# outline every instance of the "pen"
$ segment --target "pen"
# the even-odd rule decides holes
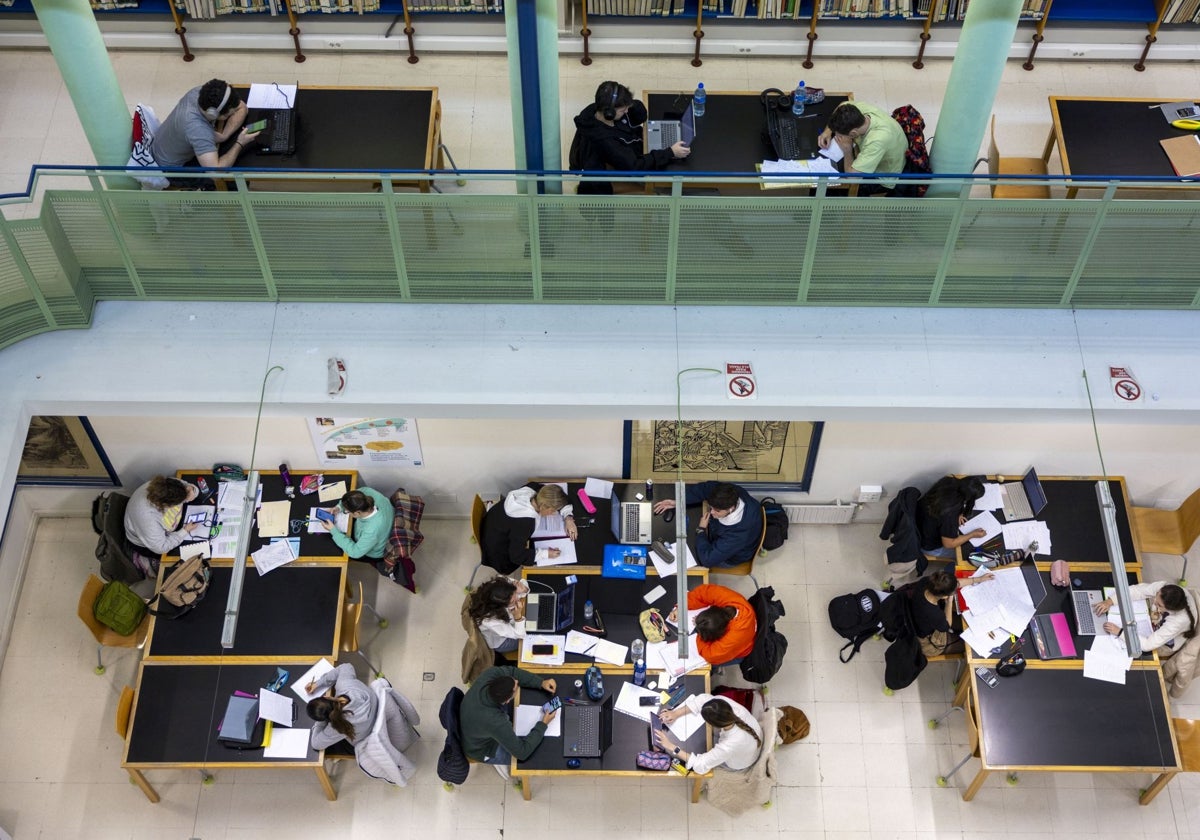
[[[591,646],[586,650],[581,653],[581,655],[586,655],[590,654],[594,649],[598,645],[594,644]]]

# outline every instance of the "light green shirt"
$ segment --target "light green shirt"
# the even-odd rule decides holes
[[[901,125],[888,114],[871,104],[856,101],[852,103],[870,122],[870,129],[856,141],[858,150],[852,166],[857,171],[867,173],[899,173],[903,171],[908,142]],[[897,183],[897,179],[879,179],[882,185],[891,188]]]
[[[375,502],[375,513],[365,518],[352,520],[353,538],[335,528],[331,533],[334,541],[351,558],[372,557],[382,557],[386,550],[395,515],[395,511],[387,497],[368,487],[358,488]]]

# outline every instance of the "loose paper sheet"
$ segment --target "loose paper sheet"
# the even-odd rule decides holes
[[[581,655],[592,655],[596,644],[600,640],[596,637],[573,630],[570,630],[566,635],[565,650],[569,653]]]
[[[540,705],[530,705],[522,704],[516,707],[514,715],[514,731],[517,736],[524,737],[529,734],[537,723],[541,720],[543,713]],[[561,737],[561,723],[563,715],[561,708],[551,722],[547,725],[545,737]]]
[[[977,499],[975,503],[974,509],[978,511],[993,511],[1003,507],[1003,499],[999,483],[984,483],[984,495]]]
[[[1132,665],[1132,658],[1128,656],[1123,643],[1119,638],[1102,633],[1094,637],[1091,647],[1084,651],[1084,664],[1083,675],[1086,677],[1123,685],[1126,680],[1126,673]]]
[[[291,727],[295,720],[294,701],[288,696],[274,692],[263,687],[259,692],[259,718],[268,720],[286,727]],[[274,733],[271,740],[274,741]]]
[[[340,502],[341,499],[348,491],[345,481],[340,481],[329,484],[321,484],[318,491],[318,500],[325,504]]]
[[[270,543],[251,554],[256,569],[261,576],[278,567],[292,562],[297,558],[293,552],[291,542],[285,539],[281,539]]]
[[[311,730],[307,728],[297,728],[273,727],[270,742],[264,749],[263,755],[267,758],[297,758],[301,759],[307,757],[311,734]]]
[[[619,666],[625,664],[629,650],[628,646],[602,639],[596,639],[596,645],[591,654],[596,660]]]
[[[585,482],[584,491],[593,501],[607,499],[611,498],[614,488],[613,482],[598,478],[588,477]]]
[[[323,523],[317,517],[316,511],[318,507],[314,506],[310,508],[307,526],[307,533],[312,534],[325,534],[329,533],[325,528]],[[349,532],[350,524],[350,519],[349,514],[344,511],[337,509],[334,514],[334,523],[337,528],[343,532]]]
[[[287,500],[263,503],[259,508],[257,516],[257,524],[259,536],[263,537],[288,536],[291,503]]]
[[[252,83],[247,98],[247,108],[275,110],[293,108],[296,102],[297,84]]]
[[[576,544],[568,538],[542,540],[536,544],[535,565],[541,567],[566,565],[577,563]],[[558,557],[549,557],[550,548],[558,548],[560,552]]]
[[[555,666],[562,666],[565,661],[565,637],[561,635],[537,635],[531,634],[526,636],[521,646],[520,662],[538,665]],[[555,653],[547,655],[532,655],[532,649],[534,644],[549,644],[555,646]]]
[[[979,528],[984,529],[985,533],[984,537],[973,538],[969,541],[973,546],[977,547],[1002,532],[1002,525],[990,511],[984,511],[966,522],[959,527],[960,533],[965,534]]]
[[[665,543],[675,560],[669,562],[662,560],[657,553],[651,550],[647,554],[660,578],[665,578],[676,574],[678,569],[678,553],[676,549],[676,543]],[[697,561],[685,541],[684,546],[686,553],[686,568],[692,568],[697,566]]]
[[[1051,539],[1049,527],[1043,522],[1035,520],[1005,523],[1002,527],[1005,548],[1011,550],[1026,550],[1034,541],[1038,542],[1037,555],[1049,556],[1051,552]]]
[[[692,712],[683,715],[668,725],[669,731],[676,736],[679,742],[685,741],[704,725],[702,716]]]
[[[306,703],[321,695],[321,691],[311,694],[306,691],[306,686],[311,682],[318,679],[335,668],[334,664],[327,659],[322,658],[300,677],[290,688]]]

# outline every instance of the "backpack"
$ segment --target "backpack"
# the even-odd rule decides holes
[[[897,690],[907,687],[917,678],[927,665],[927,659],[921,648],[920,640],[916,635],[912,614],[912,601],[917,592],[916,583],[909,583],[899,589],[883,602],[880,612],[882,634],[891,643],[885,652],[885,685],[888,689]]]
[[[112,492],[99,494],[92,503],[92,526],[98,537],[95,554],[100,566],[101,576],[106,580],[117,580],[126,583],[136,583],[146,576],[134,561],[134,549],[125,537],[124,518],[129,497],[120,493]]]
[[[147,612],[146,602],[130,589],[128,585],[121,581],[113,580],[105,584],[93,606],[93,613],[97,621],[123,636],[130,636],[138,629]]]
[[[150,607],[149,612],[155,616],[170,619],[176,619],[191,611],[204,597],[209,585],[211,574],[208,560],[198,556],[184,560],[180,560],[168,568],[163,583],[151,600],[158,608]]]
[[[838,596],[829,601],[828,612],[831,626],[839,635],[848,640],[839,652],[840,662],[847,663],[860,651],[861,645],[881,631],[880,614],[881,604],[877,593],[872,589],[865,589],[857,593]],[[845,652],[851,647],[849,654]]]
[[[460,724],[459,717],[461,706],[465,696],[461,689],[453,686],[447,693],[439,710],[439,720],[447,733],[443,748],[437,760],[436,771],[439,778],[448,784],[461,784],[467,780],[470,767],[462,746],[459,731]]]
[[[931,163],[924,136],[925,122],[919,112],[911,104],[896,108],[891,115],[901,127],[908,141],[908,147],[905,153],[905,163],[904,172],[914,174],[927,174],[932,173]],[[923,197],[928,189],[927,185],[913,186],[917,197]]]
[[[742,676],[747,682],[762,684],[771,679],[781,667],[788,645],[786,637],[774,628],[778,619],[786,614],[783,605],[775,599],[773,587],[765,587],[757,590],[750,600],[757,621],[755,642],[751,651],[739,664]]]
[[[771,551],[781,547],[788,538],[789,521],[787,515],[782,506],[773,497],[768,497],[761,500],[762,509],[765,515],[765,533],[762,544],[762,550]]]

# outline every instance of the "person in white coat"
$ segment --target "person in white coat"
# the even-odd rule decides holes
[[[664,723],[669,723],[687,714],[698,713],[714,730],[714,748],[704,753],[692,753],[676,744],[665,730],[656,731],[655,738],[660,747],[684,763],[688,769],[698,773],[705,773],[717,767],[724,767],[733,770],[744,770],[752,766],[758,758],[763,742],[762,729],[751,713],[740,704],[721,696],[702,693],[691,696],[676,709],[663,711],[660,716]]]
[[[1179,586],[1165,581],[1134,584],[1129,589],[1132,600],[1144,599],[1150,602],[1150,616],[1152,632],[1146,636],[1139,636],[1142,652],[1158,650],[1160,657],[1169,656],[1181,648],[1186,641],[1196,635],[1196,608],[1186,591]],[[1098,615],[1105,615],[1113,605],[1113,599],[1109,598],[1097,603],[1094,609]],[[1124,628],[1112,622],[1105,622],[1104,627],[1109,634],[1120,635]]]

